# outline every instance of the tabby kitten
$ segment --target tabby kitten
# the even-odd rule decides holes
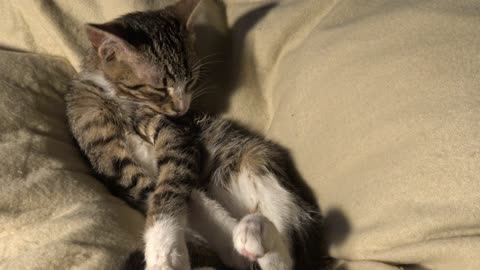
[[[203,236],[225,265],[235,269],[247,269],[253,261],[263,269],[287,270],[306,262],[294,261],[294,256],[298,254],[294,247],[303,245],[303,241],[307,239],[306,228],[314,226],[317,218],[311,205],[299,197],[290,178],[287,153],[278,146],[226,120],[188,112],[194,84],[198,76],[190,34],[191,26],[189,19],[199,0],[183,0],[177,4],[158,11],[130,13],[105,24],[89,24],[85,28],[92,47],[77,78],[73,80],[66,98],[68,119],[74,136],[96,172],[102,175],[119,196],[134,205],[146,214],[145,251],[146,269],[191,269],[191,264],[188,253],[186,231],[193,230]]]

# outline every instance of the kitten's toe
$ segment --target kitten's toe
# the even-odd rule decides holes
[[[271,249],[274,240],[272,234],[274,234],[276,230],[273,224],[264,216],[260,214],[251,214],[244,217],[235,227],[233,233],[233,240],[235,249],[242,255],[252,261],[254,261],[262,257]]]
[[[151,265],[153,266],[148,266],[144,269],[147,270],[175,270],[169,266],[157,265]]]
[[[164,218],[156,222],[148,228],[145,234],[145,254],[146,270],[190,270],[190,263],[186,244],[183,233],[175,221]]]
[[[157,253],[155,257],[150,256],[146,258],[147,265],[146,270],[189,270],[190,268],[187,252],[186,250],[178,249],[174,249],[167,253],[162,252]]]
[[[155,265],[151,266],[148,266],[144,269],[147,270],[182,270],[185,268],[175,268],[168,265]]]

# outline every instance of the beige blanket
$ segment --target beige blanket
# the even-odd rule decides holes
[[[339,259],[337,270],[389,270],[396,269],[475,270],[480,268],[480,2],[475,0],[373,0],[369,1],[339,0],[283,0],[275,6],[263,7],[271,1],[230,0],[223,6],[219,1],[205,0],[202,8],[208,15],[200,14],[197,38],[204,53],[216,51],[227,26],[232,28],[232,42],[226,56],[237,77],[216,99],[226,103],[209,109],[221,108],[229,116],[240,120],[291,149],[301,174],[315,190],[325,218],[332,256]],[[131,11],[157,8],[166,4],[162,1],[132,0],[91,0],[79,1],[57,0],[0,0],[0,183],[0,269],[116,269],[124,256],[141,244],[143,217],[109,194],[93,177],[74,146],[66,125],[63,97],[68,81],[78,68],[81,56],[88,46],[82,27],[85,22],[102,22]]]

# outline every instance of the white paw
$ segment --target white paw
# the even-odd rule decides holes
[[[175,248],[166,252],[164,251],[152,254],[147,255],[147,251],[145,254],[147,265],[145,270],[186,270],[190,269],[190,266],[188,258],[188,254],[186,250],[182,250]]]
[[[174,220],[165,219],[155,223],[152,227],[148,228],[145,234],[145,252],[146,270],[190,270],[190,265],[187,248],[183,231]]]
[[[278,237],[278,232],[272,222],[264,216],[260,214],[251,214],[244,217],[236,226],[233,231],[233,240],[234,246],[237,252],[251,260],[254,261],[264,256],[269,251],[272,249]]]

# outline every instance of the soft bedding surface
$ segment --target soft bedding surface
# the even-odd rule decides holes
[[[204,52],[216,50],[216,38],[226,32],[222,19],[226,15],[226,22],[232,30],[229,68],[236,71],[236,82],[230,86],[225,114],[242,122],[291,149],[299,170],[315,192],[324,215],[331,255],[338,259],[337,269],[354,270],[433,269],[437,270],[480,269],[480,14],[480,2],[474,0],[424,1],[284,0],[273,6],[269,1],[230,0],[223,5],[218,1],[205,0],[201,7],[208,15],[199,15],[198,40],[202,42]],[[165,5],[163,1],[132,0],[44,1],[8,1],[0,1],[0,187],[0,269],[117,269],[123,257],[140,245],[143,220],[140,214],[109,194],[90,174],[67,130],[63,98],[69,79],[75,74],[87,45],[82,26],[86,22],[103,22],[130,11],[152,9]]]

